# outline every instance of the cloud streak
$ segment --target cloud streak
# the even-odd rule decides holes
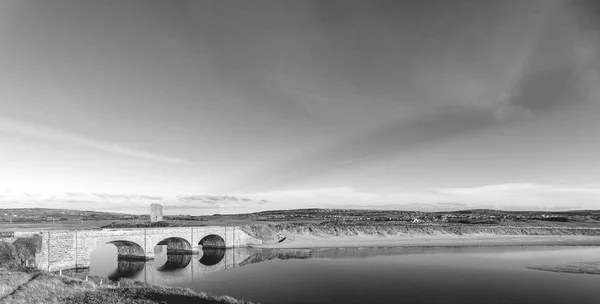
[[[96,139],[68,131],[58,129],[42,125],[4,117],[0,117],[0,131],[41,139],[64,144],[79,146],[116,154],[132,157],[156,161],[171,163],[183,163],[187,161],[180,158],[173,157],[152,153],[131,148]]]
[[[474,132],[479,132],[502,122],[495,117],[493,111],[487,107],[468,105],[439,107],[435,111],[411,118],[388,123],[376,129],[336,143],[328,147],[317,149],[315,151],[273,166],[255,175],[249,177],[238,184],[260,181],[270,186],[306,180],[312,177],[376,160],[381,161],[441,141]]]

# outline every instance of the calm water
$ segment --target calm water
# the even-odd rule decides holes
[[[180,286],[217,295],[226,295],[262,303],[504,303],[600,303],[600,275],[555,273],[528,269],[525,266],[566,264],[583,261],[600,261],[600,247],[479,247],[445,248],[364,248],[282,250],[231,249],[207,251],[200,255],[188,256],[167,256],[164,249],[157,248],[156,259],[150,262],[116,262],[116,249],[108,247],[94,252],[90,271],[95,274],[105,275],[113,278],[128,277],[154,284]]]

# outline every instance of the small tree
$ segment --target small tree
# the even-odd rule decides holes
[[[27,260],[35,260],[35,254],[41,247],[41,236],[36,235],[32,237],[22,238],[17,239],[13,244],[16,249],[16,257],[20,262],[21,264],[25,264]]]
[[[10,243],[4,242],[0,242],[0,265],[5,266],[11,265],[15,263],[16,253],[16,249],[14,245]]]

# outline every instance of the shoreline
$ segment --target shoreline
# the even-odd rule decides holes
[[[600,275],[600,261],[594,262],[589,262],[581,261],[576,263],[556,265],[543,265],[529,266],[525,268],[534,270],[551,272],[562,273],[576,274],[591,275]]]
[[[251,248],[280,249],[336,248],[379,247],[456,247],[499,246],[600,246],[600,236],[594,236],[568,235],[554,236],[526,235],[461,235],[415,236],[399,235],[377,236],[372,235],[340,236],[297,235],[291,238],[287,238],[283,241],[279,243],[255,245]]]

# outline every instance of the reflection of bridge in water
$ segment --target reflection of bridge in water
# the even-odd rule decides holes
[[[377,248],[373,247],[359,248],[323,248],[301,249],[233,248],[226,249],[214,248],[203,248],[201,253],[187,254],[173,253],[169,254],[168,246],[157,246],[155,252],[157,259],[149,261],[127,260],[118,259],[117,268],[111,273],[99,272],[92,272],[91,275],[98,275],[105,276],[112,280],[117,280],[121,278],[128,278],[139,281],[144,281],[152,284],[178,286],[186,286],[191,282],[207,274],[271,260],[304,259],[329,259],[364,258],[385,255],[400,255],[423,254],[431,251],[425,247],[397,247]],[[437,251],[461,253],[467,252],[473,248],[465,247],[446,247]],[[89,270],[84,269],[82,274],[87,275]]]
[[[201,254],[188,255],[180,254],[167,254],[165,263],[157,266],[158,261],[118,261],[118,269],[108,277],[113,280],[124,277],[159,285],[176,285],[181,286],[194,281],[194,279],[207,274],[271,260],[326,258],[327,259],[338,259],[375,256],[382,255],[401,255],[420,254],[426,252],[426,248],[417,248],[343,248],[299,249],[273,249],[239,248],[222,249],[216,248],[205,248]],[[464,250],[464,248],[446,248],[445,251],[451,252]]]
[[[157,260],[145,261],[138,261],[118,260],[118,270],[109,275],[110,279],[115,280],[122,278],[130,278],[135,280],[147,282],[151,284],[166,285],[181,285],[194,280],[194,278],[210,273],[236,268],[255,263],[276,259],[304,259],[314,257],[319,257],[320,255],[315,256],[314,250],[307,249],[293,250],[281,250],[246,248],[231,248],[227,249],[213,248],[205,248],[198,254],[191,255],[187,254],[166,254],[166,261],[161,265],[157,265]],[[161,254],[160,249],[156,254]]]
[[[200,254],[189,254],[169,253],[168,247],[165,253],[160,251],[164,249],[157,250],[156,254],[166,254],[166,259],[163,264],[160,260],[138,261],[118,260],[118,270],[108,276],[113,280],[124,277],[159,285],[182,285],[206,274],[240,267],[255,263],[273,260],[325,258],[338,259],[375,256],[376,255],[394,255],[417,254],[426,252],[426,248],[395,248],[329,248],[297,249],[269,249],[247,248],[203,248]],[[445,248],[446,251],[465,250],[460,248]]]
[[[155,260],[147,261],[135,261],[119,260],[117,269],[113,273],[109,275],[109,279],[115,280],[124,277],[159,285],[177,285],[193,280],[195,276],[200,276],[237,267],[264,260],[260,258],[262,250],[249,248],[231,248],[227,249],[213,248],[206,248],[199,254],[167,254],[165,263],[161,265],[157,265]]]
[[[324,258],[332,258],[337,259],[342,258],[365,257],[376,255],[399,255],[398,249],[390,248],[389,252],[383,251],[379,248],[367,248],[305,249],[273,249],[239,248],[222,249],[218,248],[204,248],[200,255],[167,254],[165,264],[157,265],[158,261],[119,261],[117,270],[109,276],[112,280],[125,277],[154,284],[165,285],[179,285],[206,274],[266,261],[273,260]],[[415,248],[411,249],[403,249],[401,254],[408,254],[422,252],[423,248]]]

